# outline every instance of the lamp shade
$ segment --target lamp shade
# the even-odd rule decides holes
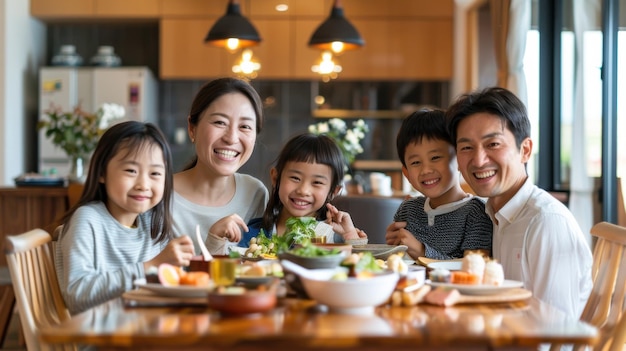
[[[357,30],[344,16],[344,12],[339,1],[336,0],[331,10],[331,14],[315,31],[311,37],[308,44],[311,47],[323,50],[331,50],[335,52],[340,52],[346,50],[350,50],[359,48],[364,45],[364,41]],[[340,49],[333,48],[333,43],[340,42],[344,46]]]
[[[253,46],[259,44],[261,39],[256,29],[248,19],[241,15],[239,1],[231,0],[228,5],[226,14],[217,20],[206,36],[204,42],[214,46],[230,48],[232,50]],[[238,39],[238,45],[234,47],[228,44],[230,39]]]

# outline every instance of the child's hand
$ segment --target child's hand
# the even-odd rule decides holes
[[[194,254],[194,245],[192,239],[188,236],[183,236],[172,239],[167,245],[164,250],[151,260],[144,263],[144,268],[147,269],[152,266],[158,267],[161,263],[168,263],[177,266],[188,266]]]
[[[412,233],[405,229],[407,222],[392,222],[387,228],[386,234],[385,238],[388,245],[405,245],[408,247],[407,252],[408,255],[414,258],[424,256],[425,252],[424,245],[414,237]]]
[[[223,218],[218,221],[210,228],[209,232],[215,235],[226,239],[231,242],[240,242],[242,235],[242,229],[246,232],[249,230],[244,220],[240,216],[236,214],[231,215]]]
[[[362,237],[367,237],[363,231],[359,231],[355,228],[352,220],[350,216],[347,212],[340,211],[332,204],[329,203],[326,205],[327,209],[327,223],[333,227],[333,231],[341,235],[344,240],[351,239],[356,239]]]

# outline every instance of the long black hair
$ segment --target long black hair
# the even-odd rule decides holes
[[[304,133],[292,137],[284,146],[275,163],[276,175],[276,181],[272,188],[269,200],[263,216],[262,228],[268,233],[270,233],[280,214],[283,208],[279,196],[280,182],[283,170],[288,162],[300,162],[324,164],[330,167],[332,171],[331,187],[326,199],[326,203],[331,201],[337,189],[343,181],[345,160],[340,148],[333,139],[325,135],[316,135],[309,133]],[[324,220],[326,216],[326,210],[324,205],[316,213],[317,220]]]
[[[151,237],[158,242],[168,240],[173,236],[171,208],[173,188],[173,171],[171,151],[164,135],[154,124],[135,121],[126,121],[111,126],[102,136],[98,143],[91,159],[84,189],[79,200],[63,217],[62,223],[67,224],[77,208],[94,201],[101,201],[106,204],[108,200],[105,185],[99,181],[101,177],[105,177],[108,164],[119,152],[125,152],[129,155],[133,155],[146,148],[158,146],[163,152],[165,171],[165,180],[163,198],[152,210]],[[66,224],[63,231],[68,230]]]

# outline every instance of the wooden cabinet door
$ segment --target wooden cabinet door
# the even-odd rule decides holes
[[[160,24],[160,79],[210,79],[222,76],[232,76],[232,67],[233,56],[224,49],[211,46],[204,43],[204,38],[216,19],[187,19],[161,19]]]
[[[160,0],[160,9],[162,17],[183,16],[189,16],[196,17],[204,15],[217,18],[225,14],[227,7],[227,1],[205,0]]]
[[[292,50],[292,41],[290,32],[290,21],[287,19],[273,19],[269,20],[255,19],[253,22],[262,38],[260,45],[251,48],[254,54],[261,64],[261,68],[258,74],[258,79],[287,79],[291,77],[293,69]]]
[[[389,68],[397,58],[389,53],[389,28],[387,20],[370,19],[366,20],[355,20],[351,22],[357,29],[365,41],[365,45],[358,49],[345,52],[337,57],[339,63],[342,67],[342,71],[338,76],[343,79],[389,79]]]
[[[389,34],[388,38],[389,50],[387,64],[389,69],[388,76],[391,79],[442,80],[452,79],[453,24],[451,19],[399,20],[389,21]]]
[[[160,0],[96,0],[95,13],[96,17],[117,18],[158,18],[160,15]]]
[[[293,48],[291,59],[294,68],[292,78],[297,79],[322,79],[317,73],[312,72],[311,67],[319,61],[321,56],[321,51],[314,49],[308,47],[308,43],[312,34],[320,24],[323,18],[317,19],[299,19],[292,22],[293,42],[292,48]]]
[[[32,16],[40,18],[62,18],[92,17],[95,13],[95,0],[30,0],[30,12]]]

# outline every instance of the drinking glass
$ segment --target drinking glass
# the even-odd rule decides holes
[[[214,258],[210,263],[210,275],[214,282],[216,286],[228,286],[234,284],[235,280],[236,270],[238,260],[233,258]]]

